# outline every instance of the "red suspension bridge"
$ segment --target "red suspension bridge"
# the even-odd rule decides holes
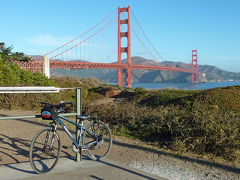
[[[130,7],[115,9],[113,12],[97,24],[81,35],[44,55],[45,63],[41,60],[34,60],[27,63],[20,63],[20,66],[24,69],[29,69],[33,71],[42,71],[49,76],[50,68],[81,69],[116,69],[118,72],[118,85],[131,87],[131,71],[136,69],[155,70],[176,71],[190,73],[192,74],[192,83],[198,83],[198,59],[197,50],[192,50],[192,69],[187,69],[170,67],[133,64],[131,60],[131,54],[133,51],[136,55],[140,52],[149,56],[158,62],[164,60],[160,54],[150,41]],[[133,39],[138,41],[134,43]],[[137,26],[135,30],[134,24]],[[146,43],[142,40],[145,39]],[[131,14],[133,17],[131,20]],[[123,59],[127,59],[124,62]]]

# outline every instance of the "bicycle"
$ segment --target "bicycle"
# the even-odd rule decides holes
[[[77,153],[83,150],[90,159],[95,160],[101,160],[107,156],[110,151],[112,144],[112,135],[110,130],[108,126],[103,122],[101,118],[96,118],[89,115],[77,116],[79,123],[75,123],[59,114],[67,111],[65,108],[69,105],[74,105],[70,102],[66,102],[56,105],[50,104],[46,102],[41,102],[44,106],[41,111],[41,116],[43,120],[49,120],[53,121],[49,123],[49,127],[46,127],[37,132],[32,141],[30,148],[29,155],[30,163],[34,171],[40,174],[49,172],[55,167],[60,157],[61,147],[61,142],[60,137],[57,132],[58,124],[60,124],[73,142],[72,150]],[[66,121],[76,126],[80,131],[80,137],[75,139],[66,126],[62,120]],[[88,120],[90,121],[85,128],[83,123],[84,120]]]

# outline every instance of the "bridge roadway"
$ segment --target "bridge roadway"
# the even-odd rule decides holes
[[[137,65],[131,64],[130,66],[127,64],[104,63],[94,63],[84,62],[64,61],[57,61],[53,60],[55,61],[50,61],[50,68],[61,69],[117,69],[121,68],[122,69],[129,68],[129,67],[133,70],[141,69],[148,70],[158,70],[177,71],[182,72],[193,73],[193,70],[189,69],[178,68],[162,66],[142,65]],[[41,60],[33,60],[35,61],[25,62],[17,62],[22,68],[27,69],[31,68],[42,69],[43,67],[43,61]],[[201,74],[203,73],[199,72],[197,73]]]
[[[151,180],[164,180],[165,178],[158,177],[136,169],[127,166],[116,162],[108,160],[100,161],[95,161],[89,160],[85,158],[80,162],[76,162],[75,160],[66,158],[61,158],[55,168],[50,172],[46,174],[40,175],[35,173],[32,169],[29,162],[15,164],[11,164],[5,165],[0,166],[0,180],[41,180],[50,179],[65,180],[69,179],[74,180],[124,180],[130,179],[128,180],[142,180],[146,179]]]
[[[93,63],[83,62],[65,61],[50,61],[50,68],[58,68],[77,69],[117,69],[121,68],[121,69],[125,68],[129,68],[129,67],[134,70],[138,69],[153,70],[163,70],[176,71],[192,73],[194,71],[187,69],[178,68],[162,66],[143,65],[135,65],[133,64],[129,66],[128,64],[123,64],[105,63]]]

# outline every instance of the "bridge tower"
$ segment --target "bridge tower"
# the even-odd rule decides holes
[[[192,83],[198,83],[198,57],[197,50],[192,50]]]
[[[118,85],[121,86],[126,86],[131,88],[131,38],[130,19],[130,6],[127,6],[129,7],[121,8],[119,6],[118,11],[118,64],[122,64],[122,53],[127,53],[127,68],[119,68],[118,71]],[[122,47],[122,39],[123,37],[127,38],[127,45],[126,47]],[[122,32],[121,29],[121,25],[123,24],[127,24],[127,32]],[[121,19],[121,13],[123,13],[126,12],[128,13],[127,19]]]

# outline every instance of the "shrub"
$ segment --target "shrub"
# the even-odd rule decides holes
[[[238,152],[240,148],[240,115],[239,110],[240,100],[239,102],[240,90],[239,86],[230,88],[219,88],[203,91],[182,91],[176,90],[150,91],[142,93],[132,93],[131,98],[127,98],[119,103],[111,106],[107,105],[92,106],[87,108],[87,113],[92,113],[101,116],[106,117],[114,132],[126,136],[131,136],[162,145],[166,146],[173,150],[192,152],[200,154],[212,154],[216,156],[220,156],[232,161],[238,159]]]
[[[146,89],[141,87],[136,87],[134,90],[134,92],[139,92],[146,91]]]

